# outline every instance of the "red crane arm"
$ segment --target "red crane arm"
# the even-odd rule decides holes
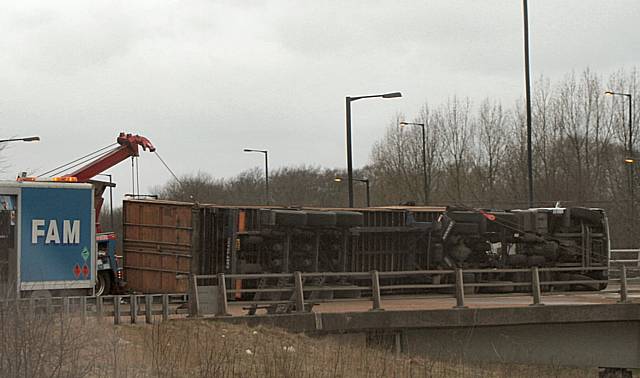
[[[117,143],[120,145],[105,155],[80,168],[73,172],[63,177],[76,177],[78,182],[86,182],[98,174],[116,165],[131,156],[139,156],[139,146],[153,153],[156,149],[148,139],[142,136],[122,133],[117,137]]]

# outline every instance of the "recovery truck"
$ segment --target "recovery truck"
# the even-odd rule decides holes
[[[116,147],[91,158],[89,162],[69,173],[59,177],[48,178],[32,177],[19,177],[17,181],[23,184],[29,183],[54,182],[61,189],[72,189],[81,183],[93,189],[91,209],[93,213],[92,218],[95,232],[92,238],[95,242],[91,244],[96,251],[91,260],[95,268],[95,274],[89,276],[95,284],[95,295],[104,295],[121,291],[126,284],[123,277],[121,257],[116,255],[117,238],[115,232],[102,232],[99,220],[103,203],[104,203],[103,195],[107,187],[115,187],[115,183],[93,180],[95,176],[116,165],[130,157],[139,157],[139,147],[154,153],[155,148],[151,142],[143,136],[121,133],[116,139]],[[75,163],[74,168],[78,165],[76,160],[71,163],[63,165],[62,167]],[[36,199],[29,199],[29,201],[39,201]]]

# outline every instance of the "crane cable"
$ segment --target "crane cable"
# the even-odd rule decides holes
[[[158,158],[164,166],[170,173],[178,183],[183,191],[187,194],[188,194],[190,199],[194,200],[197,204],[197,200],[196,200],[193,195],[187,193],[186,188],[184,184],[170,168],[158,153],[157,151],[154,151],[154,153]]]
[[[36,177],[44,176],[52,173],[56,172],[54,175],[65,171],[66,170],[74,168],[90,160],[95,159],[107,153],[103,151],[117,145],[117,143],[113,143],[81,157],[57,167],[43,173],[36,175]],[[100,155],[96,154],[103,153]],[[71,165],[75,163],[78,164]]]
[[[93,162],[105,156],[110,153],[113,150],[109,150],[102,153],[103,154],[96,155],[90,158],[88,158],[77,163],[52,174],[50,177],[56,176],[61,174],[64,172],[77,167],[80,166],[85,165],[90,162]]]

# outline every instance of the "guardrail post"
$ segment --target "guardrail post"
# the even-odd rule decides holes
[[[102,321],[103,319],[104,314],[103,313],[104,309],[103,304],[103,297],[101,296],[97,296],[96,299],[96,313],[98,321]]]
[[[169,295],[167,294],[163,294],[162,297],[162,319],[163,321],[167,321],[169,318]]]
[[[228,308],[226,285],[225,277],[224,273],[217,273],[218,293],[218,311],[216,316],[230,316]],[[199,313],[199,307],[197,304],[198,311]],[[196,300],[197,303],[197,297]]]
[[[531,278],[532,292],[533,302],[530,306],[542,306],[543,304],[541,301],[541,290],[540,285],[539,272],[538,267],[531,267]]]
[[[455,291],[456,299],[456,304],[455,308],[466,308],[464,301],[464,290],[463,271],[459,268],[455,268],[455,285],[456,293]]]
[[[189,317],[199,317],[200,315],[199,300],[197,286],[197,275],[193,274],[191,277],[189,284],[189,293],[190,291],[189,300]]]
[[[304,303],[304,295],[302,277],[300,271],[294,271],[294,280],[295,300],[296,312],[305,312]]]
[[[130,323],[132,324],[136,324],[137,320],[137,315],[138,311],[137,306],[138,305],[137,301],[137,297],[135,294],[131,294],[130,297]]]
[[[381,305],[380,286],[379,277],[379,273],[377,270],[373,270],[370,272],[371,276],[372,302],[372,307],[371,311],[379,311],[383,310]]]
[[[120,305],[121,297],[120,295],[116,295],[114,296],[113,296],[114,316],[114,324],[118,326],[121,322],[121,307]]]
[[[87,312],[87,303],[86,298],[87,297],[84,296],[80,297],[80,303],[81,323],[83,326],[86,322]]]
[[[621,268],[620,277],[620,299],[618,303],[627,303],[628,301],[628,292],[627,281],[626,266],[622,264]]]
[[[69,297],[63,297],[62,302],[62,309],[64,317],[69,317],[70,313],[70,304]]]
[[[152,324],[153,322],[153,297],[150,295],[145,295],[145,320],[147,324]]]

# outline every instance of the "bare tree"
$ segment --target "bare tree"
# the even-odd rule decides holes
[[[442,109],[442,117],[438,117],[444,143],[444,147],[441,154],[442,159],[449,181],[452,197],[451,199],[459,202],[464,200],[464,186],[466,178],[470,168],[470,155],[472,151],[473,136],[472,131],[474,120],[471,115],[471,104],[468,98],[461,100],[456,96],[451,99],[449,99]]]
[[[416,163],[414,158],[416,147],[413,138],[407,137],[406,133],[411,134],[413,130],[409,131],[400,129],[399,122],[406,120],[404,115],[399,113],[395,115],[392,121],[387,128],[385,135],[382,140],[375,144],[372,150],[371,157],[375,173],[378,178],[377,185],[383,188],[385,195],[380,199],[388,202],[393,203],[416,199],[416,195],[420,190],[421,186]]]
[[[480,106],[478,121],[479,143],[479,155],[477,159],[481,166],[480,170],[483,176],[479,184],[484,199],[489,201],[491,207],[495,206],[497,191],[496,184],[498,180],[499,171],[503,162],[506,150],[506,125],[508,119],[499,103],[493,102],[486,98]]]

